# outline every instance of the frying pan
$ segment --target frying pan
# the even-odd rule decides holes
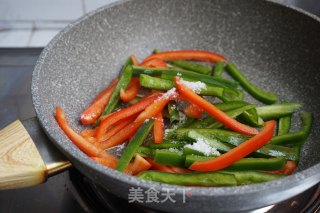
[[[280,202],[306,190],[320,181],[320,133],[319,126],[320,100],[318,92],[320,88],[320,20],[316,17],[299,10],[279,5],[270,1],[240,0],[205,0],[201,1],[183,0],[137,0],[133,1],[123,1],[98,9],[70,25],[55,37],[43,51],[33,72],[32,91],[34,104],[38,118],[45,132],[62,153],[71,161],[73,165],[85,175],[109,191],[127,199],[130,189],[139,187],[145,191],[151,188],[165,194],[169,190],[175,193],[175,203],[171,202],[160,203],[154,202],[140,204],[160,210],[183,212],[246,211]],[[72,144],[56,123],[54,116],[55,107],[60,106],[65,110],[73,126],[79,131],[83,128],[79,123],[79,114],[91,101],[94,96],[117,75],[126,58],[133,53],[141,59],[148,55],[155,47],[161,50],[184,49],[201,49],[213,51],[223,55],[235,63],[251,81],[262,87],[276,92],[280,100],[290,102],[300,102],[304,104],[303,110],[313,112],[316,117],[311,134],[303,148],[298,170],[295,174],[279,180],[258,184],[233,187],[221,187],[217,188],[176,186],[141,180],[107,168],[94,162]],[[293,128],[299,128],[299,122],[295,122]]]

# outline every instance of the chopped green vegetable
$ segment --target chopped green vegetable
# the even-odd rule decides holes
[[[254,85],[246,79],[246,77],[238,70],[234,64],[230,63],[229,62],[226,66],[226,70],[230,76],[231,76],[240,83],[241,86],[249,93],[255,98],[260,101],[267,104],[272,104],[276,102],[277,100],[277,96],[272,92],[266,91]]]
[[[125,149],[115,169],[121,172],[123,172],[130,162],[132,158],[137,151],[138,149],[146,138],[150,131],[153,125],[154,121],[154,119],[150,119],[144,123],[138,130],[132,139],[128,144],[128,145]]]

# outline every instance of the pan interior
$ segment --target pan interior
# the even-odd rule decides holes
[[[280,100],[286,102],[298,102],[304,104],[303,110],[313,112],[315,117],[314,127],[310,136],[303,149],[299,169],[303,170],[319,163],[320,136],[319,125],[320,101],[319,95],[320,87],[320,23],[315,19],[302,15],[298,12],[269,2],[249,0],[245,1],[229,0],[230,1],[208,0],[199,1],[185,0],[168,1],[164,0],[137,0],[102,9],[89,17],[85,18],[69,27],[57,36],[48,46],[42,55],[34,73],[33,84],[34,102],[38,116],[43,126],[54,142],[76,165],[79,159],[88,160],[63,134],[55,122],[54,113],[56,105],[62,107],[70,119],[71,125],[80,131],[83,127],[79,123],[79,116],[83,109],[92,101],[93,97],[114,78],[118,75],[121,66],[129,55],[133,53],[141,60],[156,48],[161,50],[184,49],[202,49],[216,52],[223,55],[236,64],[251,81],[264,88],[276,92]],[[293,125],[294,130],[299,129],[299,119]]]

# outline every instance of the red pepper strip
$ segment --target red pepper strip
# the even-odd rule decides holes
[[[141,156],[137,155],[135,158],[135,160],[127,166],[124,172],[125,173],[129,175],[134,175],[139,174],[139,173],[149,169],[151,166],[151,164]],[[107,168],[115,169],[116,166],[118,162],[118,158],[117,158],[113,156],[111,154],[109,158],[91,157],[93,160],[103,165],[109,167]]]
[[[109,156],[111,157],[107,158],[92,157],[90,158],[97,162],[112,169],[114,169],[116,166],[118,162],[118,159],[115,157],[111,155]]]
[[[226,58],[218,54],[211,52],[207,51],[195,50],[178,50],[174,51],[169,51],[153,54],[149,56],[143,60],[142,64],[151,59],[156,58],[160,59],[164,61],[184,60],[190,60],[203,61],[210,62],[214,63],[218,61],[226,61]]]
[[[125,91],[123,88],[121,88],[120,93],[120,99],[124,102],[128,102],[135,98],[137,95],[139,91],[140,87],[140,79],[136,77],[132,78],[128,86]]]
[[[147,60],[140,64],[139,66],[151,68],[166,68],[167,66],[167,64],[165,63],[166,62],[158,58],[152,58],[149,60]]]
[[[152,165],[146,160],[144,158],[137,154],[134,159],[134,161],[127,166],[124,172],[124,173],[134,175],[136,175],[151,168]]]
[[[246,156],[252,152],[260,148],[265,144],[272,138],[276,122],[273,120],[266,122],[264,128],[260,133],[256,135],[227,152],[214,159],[206,161],[201,161],[193,163],[189,168],[190,170],[201,171],[213,171],[225,168]]]
[[[168,167],[172,170],[173,170],[174,173],[183,174],[188,173],[192,172],[191,171],[184,168],[179,167],[175,166],[169,166],[168,164],[167,168]]]
[[[93,137],[94,137],[96,133],[96,129],[85,129],[79,134],[84,137],[90,137],[88,136]]]
[[[202,117],[203,110],[201,110],[203,109],[194,104],[192,104],[188,105],[184,110],[184,112],[188,117],[192,118],[196,118],[198,119]]]
[[[212,116],[217,120],[232,130],[236,131],[237,132],[249,135],[255,135],[259,133],[259,131],[255,128],[246,125],[239,122],[222,111],[220,110],[212,104],[204,99],[188,88],[180,82],[180,78],[176,77],[174,79],[177,88],[180,95],[185,98],[185,100],[200,107],[205,111]]]
[[[133,55],[130,56],[134,66],[138,66],[139,64],[139,63],[135,55],[131,54]]]
[[[89,143],[93,144],[97,142],[96,138],[91,136],[86,136],[88,137],[84,137]]]
[[[137,115],[135,114],[127,118],[125,118],[119,121],[109,129],[108,130],[101,138],[99,142],[108,140],[109,138],[120,131],[129,124],[133,122],[136,119]]]
[[[96,132],[96,136],[98,141],[100,141],[103,135],[110,126],[123,119],[131,116],[137,113],[142,111],[148,106],[154,102],[157,98],[161,96],[161,93],[156,93],[142,99],[136,103],[128,107],[112,113],[106,116],[101,118],[101,122]]]
[[[110,138],[109,139],[98,144],[96,145],[103,149],[107,149],[114,146],[118,145],[124,142],[134,135],[135,133],[144,122],[145,120],[153,117],[162,111],[163,109],[170,100],[171,99],[176,95],[175,93],[169,94],[163,93],[161,97],[160,97],[150,105],[143,111],[141,112],[134,122],[125,127],[122,131],[114,135]]]
[[[161,112],[159,113],[155,116],[155,120],[153,128],[154,140],[155,143],[162,143],[164,134],[164,123],[162,114]]]
[[[146,160],[152,165],[151,168],[151,169],[156,170],[157,170],[170,173],[175,173],[172,169],[167,166],[158,164],[154,162],[154,160],[147,158]]]
[[[90,143],[83,137],[75,131],[72,128],[69,124],[67,120],[66,116],[64,112],[61,108],[57,107],[56,108],[56,119],[60,127],[68,137],[78,148],[89,156],[92,157],[110,158],[110,154],[106,153],[102,148],[97,147]]]
[[[81,122],[84,124],[93,124],[99,117],[102,113],[112,94],[117,84],[118,80],[119,79],[116,79],[112,81],[108,87],[107,87],[102,91],[99,94],[94,100],[91,105],[82,112],[81,117]]]
[[[283,169],[278,170],[274,171],[263,171],[270,174],[276,174],[291,175],[293,173],[297,166],[295,162],[293,161],[286,161],[286,163]]]

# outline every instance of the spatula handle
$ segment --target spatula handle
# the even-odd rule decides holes
[[[20,188],[39,184],[45,182],[47,178],[47,169],[32,139],[20,121],[17,120],[12,123],[6,127],[0,130],[0,190],[7,189]]]

